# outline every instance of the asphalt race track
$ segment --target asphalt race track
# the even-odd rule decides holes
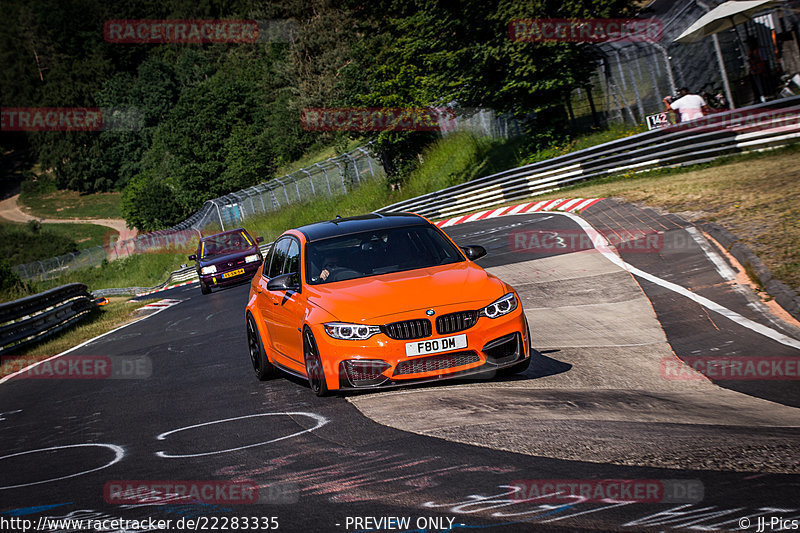
[[[795,379],[672,379],[668,370],[681,361],[705,356],[795,361],[800,354],[800,329],[772,314],[749,292],[730,280],[731,265],[702,234],[679,219],[607,200],[581,214],[540,213],[492,218],[445,228],[459,244],[482,244],[490,253],[478,263],[518,288],[531,326],[535,361],[525,374],[497,380],[470,380],[342,397],[316,398],[303,381],[285,376],[265,383],[255,380],[247,353],[243,315],[249,287],[245,285],[203,296],[195,284],[156,295],[175,302],[149,317],[102,337],[65,357],[111,362],[115,372],[82,379],[48,379],[44,369],[0,383],[0,531],[92,531],[89,521],[106,521],[107,531],[157,531],[156,527],[122,527],[112,520],[170,520],[168,530],[243,530],[244,516],[281,531],[755,531],[760,519],[790,528],[800,517],[800,393]],[[112,498],[114,487],[136,482],[163,485],[193,482],[254,488],[250,499],[218,496],[214,501],[164,497],[120,503]],[[596,490],[617,480],[657,489],[646,497],[615,497],[609,492],[557,497],[547,489],[560,480]],[[619,253],[584,245],[593,232],[620,237]],[[52,519],[82,519],[81,525],[55,524]]]

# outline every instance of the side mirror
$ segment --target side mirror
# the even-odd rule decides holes
[[[300,288],[297,282],[298,273],[287,273],[275,277],[270,280],[267,285],[267,289],[270,291],[298,291]]]
[[[260,236],[256,238],[256,243],[262,243],[264,240],[265,239],[261,236]]]
[[[189,261],[190,260],[192,260],[196,261],[197,259],[197,258],[196,254],[192,254],[188,256]]]
[[[487,252],[485,248],[479,245],[471,245],[467,246],[461,247],[467,258],[474,261],[478,259],[487,255]]]

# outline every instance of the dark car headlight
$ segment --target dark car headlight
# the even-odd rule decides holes
[[[487,317],[493,319],[507,314],[515,310],[518,306],[517,298],[514,293],[509,293],[478,311],[478,315]]]
[[[201,274],[205,275],[209,274],[213,274],[217,272],[217,268],[214,264],[209,266],[203,267],[201,269]]]
[[[360,324],[342,323],[326,323],[324,326],[326,333],[331,337],[342,340],[365,340],[374,335],[380,332],[380,327]]]

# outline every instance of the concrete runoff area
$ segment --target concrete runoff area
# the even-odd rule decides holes
[[[366,416],[390,427],[455,441],[543,457],[627,465],[741,471],[800,472],[797,461],[800,409],[722,388],[707,380],[668,380],[661,375],[664,360],[681,364],[670,345],[652,305],[634,276],[596,251],[588,250],[501,264],[486,269],[518,289],[530,326],[534,360],[526,373],[505,380],[467,382],[454,386],[423,387],[350,397],[350,401]]]

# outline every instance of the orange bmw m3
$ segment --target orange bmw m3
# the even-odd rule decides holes
[[[392,387],[471,375],[485,376],[522,372],[530,365],[530,344],[528,326],[517,291],[473,262],[487,253],[480,245],[460,248],[437,227],[418,215],[400,213],[341,218],[288,230],[276,240],[252,282],[245,314],[249,354],[257,378],[265,381],[281,370],[308,380],[311,390],[321,397],[331,392]]]

